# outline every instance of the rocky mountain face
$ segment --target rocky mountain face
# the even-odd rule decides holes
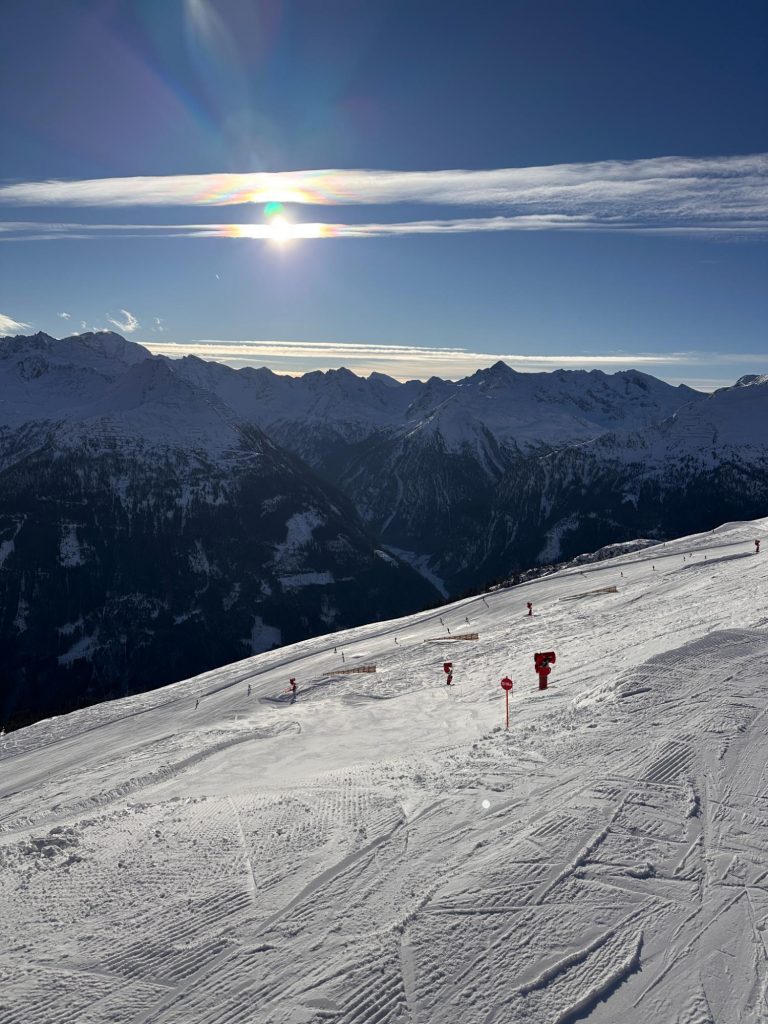
[[[768,510],[768,376],[754,376],[683,407],[672,417],[639,431],[611,431],[588,444],[568,447],[544,457],[532,458],[506,476],[498,492],[487,537],[475,553],[478,560],[487,553],[485,567],[517,561],[520,550],[527,552],[531,563],[547,563],[593,550],[608,541],[617,542],[640,536],[662,538],[703,531],[729,521],[762,517]]]
[[[279,377],[265,369],[236,371],[190,357],[179,361],[179,374],[213,392],[315,468],[318,473],[344,491],[381,542],[428,574],[448,596],[535,560],[538,548],[520,544],[504,568],[495,565],[499,547],[491,541],[498,520],[507,522],[499,497],[514,481],[529,474],[537,459],[569,445],[585,443],[615,429],[641,430],[672,415],[682,404],[699,402],[704,396],[684,386],[676,388],[636,370],[607,375],[599,371],[557,371],[553,373],[518,373],[501,362],[462,381],[429,380],[401,383],[378,373],[364,380],[345,370],[309,373],[300,378]]]
[[[42,337],[0,343],[0,392],[5,398],[0,431],[0,721],[25,720],[111,696],[148,689],[307,636],[423,607],[439,598],[431,583],[378,546],[347,498],[210,393],[179,378],[170,363],[120,339],[95,334],[61,343]],[[49,417],[27,419],[31,408]]]
[[[281,644],[381,617],[397,616],[538,564],[550,563],[639,536],[662,539],[768,513],[768,377],[748,377],[710,397],[633,371],[608,375],[596,370],[521,375],[500,362],[461,381],[398,381],[377,373],[364,380],[344,369],[292,378],[189,358],[168,360],[111,333],[55,340],[45,335],[0,340],[0,644],[3,653],[0,716],[38,715],[115,694],[150,688]]]

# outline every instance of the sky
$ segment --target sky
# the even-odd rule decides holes
[[[294,373],[345,365],[359,373],[384,372],[397,377],[462,376],[502,358],[519,370],[636,367],[670,381],[710,389],[768,369],[768,11],[765,0],[506,0],[502,2],[359,0],[4,0],[0,14],[4,46],[0,81],[0,334],[113,329],[159,353],[185,354]]]

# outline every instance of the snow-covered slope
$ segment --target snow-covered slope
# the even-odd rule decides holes
[[[420,615],[309,640],[146,695],[98,706],[10,734],[0,741],[0,967],[3,1023],[234,1024],[479,1024],[592,1022],[596,1024],[756,1024],[767,1019],[768,678],[768,520],[761,519],[623,555]],[[552,648],[558,655],[548,691],[537,691],[532,655]],[[515,678],[509,733],[503,730],[502,675]],[[282,692],[292,675],[301,687],[294,706]],[[454,687],[444,685],[444,660],[454,663]],[[339,670],[373,664],[377,672],[342,675]]]

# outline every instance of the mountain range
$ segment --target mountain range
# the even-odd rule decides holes
[[[710,396],[633,370],[609,375],[597,370],[518,373],[501,362],[461,380],[398,381],[379,373],[363,378],[343,369],[291,377],[188,357],[170,360],[109,331],[55,339],[45,334],[0,339],[0,641],[4,653],[0,716],[18,721],[121,693],[141,691],[282,644],[374,619],[402,615],[537,564],[555,562],[604,545],[644,536],[658,539],[713,527],[726,519],[763,516],[768,510],[768,376],[746,378]]]

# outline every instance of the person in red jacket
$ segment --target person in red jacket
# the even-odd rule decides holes
[[[295,703],[298,689],[295,677],[291,677],[289,682],[289,686],[285,692],[289,692],[292,694],[290,703],[292,704]]]
[[[533,607],[532,602],[527,602],[527,609],[528,609],[527,614],[530,618],[532,615],[532,609]]]

